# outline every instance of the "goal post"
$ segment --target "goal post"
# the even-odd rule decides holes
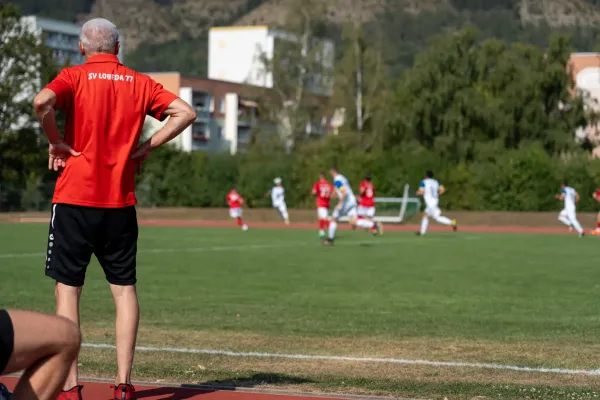
[[[399,224],[403,222],[407,219],[419,213],[421,206],[421,200],[417,197],[410,197],[410,186],[405,183],[403,195],[402,197],[375,197],[376,208],[375,221],[386,223]],[[342,221],[349,221],[348,217],[345,216],[339,219]]]

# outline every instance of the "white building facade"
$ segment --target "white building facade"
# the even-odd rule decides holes
[[[209,55],[208,78],[218,80],[267,88],[273,88],[275,84],[273,74],[265,65],[265,60],[272,60],[278,50],[282,48],[281,43],[300,40],[295,36],[264,26],[251,26],[237,27],[214,27],[209,30]],[[318,47],[320,61],[324,69],[332,69],[334,64],[335,50],[334,41],[327,39],[318,39],[313,45]],[[319,82],[312,87],[306,88],[314,95],[330,96],[333,82],[326,79],[317,79],[323,77],[315,77],[308,82]]]

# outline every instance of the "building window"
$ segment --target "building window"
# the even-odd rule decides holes
[[[224,98],[221,98],[219,102],[219,113],[221,114],[225,114],[225,102]]]

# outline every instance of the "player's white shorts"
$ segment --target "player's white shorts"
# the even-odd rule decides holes
[[[236,218],[241,217],[243,213],[242,208],[231,208],[229,211],[230,217],[232,218]]]
[[[576,218],[576,209],[572,208],[573,209],[566,208],[562,210],[561,211],[559,214],[560,217],[566,217],[572,220],[575,220]]]
[[[318,208],[317,209],[317,214],[319,219],[323,220],[328,218],[329,216],[329,209],[325,207],[320,207]]]
[[[436,219],[440,217],[441,215],[441,211],[439,207],[437,206],[427,206],[425,210],[425,215],[432,218]]]
[[[369,207],[359,206],[358,209],[358,215],[362,217],[370,218],[374,218],[375,214],[375,207]]]
[[[351,218],[357,216],[357,209],[356,204],[352,203],[353,204],[344,204],[339,210],[335,208],[332,214],[333,218],[337,219],[341,217],[346,216]]]

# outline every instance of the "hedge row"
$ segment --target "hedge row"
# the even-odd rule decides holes
[[[596,205],[591,195],[600,184],[600,161],[591,160],[583,153],[567,157],[551,157],[541,147],[534,145],[510,151],[495,149],[490,145],[478,151],[479,158],[469,163],[453,164],[443,160],[440,156],[421,148],[414,148],[377,153],[369,153],[353,149],[340,148],[336,141],[303,149],[291,155],[257,149],[242,155],[231,156],[226,154],[181,153],[166,149],[157,152],[148,160],[138,185],[138,197],[141,205],[150,206],[221,207],[225,206],[225,195],[235,183],[250,207],[270,207],[270,200],[264,196],[276,176],[282,177],[286,191],[286,199],[289,207],[312,207],[314,201],[309,192],[319,173],[326,170],[334,164],[356,187],[366,172],[371,173],[379,196],[400,197],[407,182],[414,192],[426,169],[433,169],[438,180],[446,186],[448,192],[443,198],[443,207],[451,210],[504,211],[542,211],[559,210],[562,205],[554,198],[560,189],[560,181],[565,178],[581,195],[580,210],[596,210]]]

